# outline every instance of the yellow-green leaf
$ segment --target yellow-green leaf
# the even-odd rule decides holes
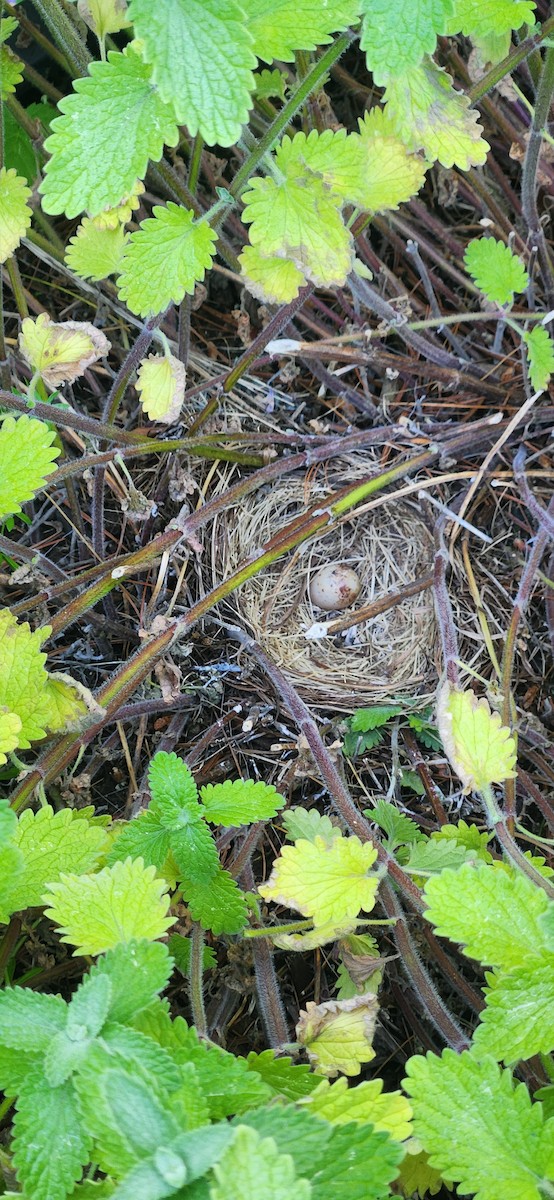
[[[359,121],[361,140],[367,158],[361,186],[353,198],[355,203],[363,209],[378,212],[397,208],[400,203],[408,200],[418,192],[424,181],[427,165],[422,158],[411,152],[398,135],[385,111],[375,107]]]
[[[151,420],[170,424],[178,419],[184,398],[186,379],[186,371],[182,362],[172,355],[157,355],[153,354],[142,360],[138,369],[138,377],[135,386],[140,395],[140,400],[143,410]]]
[[[53,322],[47,313],[42,313],[35,319],[29,317],[23,320],[19,341],[20,350],[27,361],[49,386],[56,387],[65,382],[71,382],[83,374],[88,367],[109,353],[111,346],[105,335],[89,322],[68,321],[59,323]]]
[[[124,231],[123,225],[116,223],[115,227],[99,228],[95,219],[85,217],[67,246],[65,260],[68,267],[82,278],[98,281],[120,271],[123,255],[128,238]]]
[[[528,368],[532,386],[535,391],[545,390],[554,371],[554,343],[544,326],[540,325],[535,327],[524,335],[524,339],[528,358]]]
[[[462,691],[452,687],[447,681],[440,689],[437,706],[437,726],[449,761],[463,783],[465,791],[479,791],[495,783],[500,783],[515,776],[516,752],[515,741],[509,728],[503,726],[499,714],[492,711],[485,697],[479,699],[471,690]]]
[[[31,195],[31,191],[27,185],[27,181],[18,175],[15,169],[6,170],[3,166],[0,170],[0,263],[5,262],[16,250],[30,225],[32,214],[31,210],[27,202]]]
[[[94,875],[63,875],[60,880],[49,884],[42,901],[49,906],[45,911],[62,934],[61,941],[75,946],[74,955],[97,955],[119,944],[142,938],[153,940],[159,939],[174,922],[174,917],[168,917],[169,898],[166,894],[166,882],[157,878],[155,867],[145,867],[142,858],[115,863]]]
[[[349,1089],[346,1078],[339,1078],[333,1084],[324,1079],[314,1091],[300,1100],[300,1104],[307,1107],[310,1112],[334,1124],[346,1124],[354,1121],[361,1124],[370,1123],[378,1130],[386,1132],[396,1141],[403,1141],[412,1135],[412,1111],[410,1103],[401,1092],[383,1092],[383,1081],[379,1079],[364,1081]]]
[[[245,207],[242,217],[243,222],[250,225],[250,242],[266,255],[287,258],[315,284],[330,286],[342,286],[352,266],[353,254],[351,236],[342,219],[338,204],[328,192],[320,179],[311,176],[308,183],[305,172],[297,178],[285,177],[279,181],[269,177],[252,179],[249,190],[243,196]]]
[[[45,423],[24,415],[18,418],[7,416],[0,425],[0,458],[3,467],[0,476],[0,521],[9,515],[20,513],[22,504],[31,499],[47,478],[55,469],[55,461],[61,449],[53,444],[57,434]]]
[[[258,299],[265,303],[287,303],[298,296],[301,287],[307,283],[305,275],[293,262],[274,256],[265,256],[259,246],[246,245],[239,258],[242,274],[248,290]]]
[[[274,865],[269,881],[258,889],[264,899],[273,901],[312,917],[316,926],[332,924],[339,926],[346,919],[356,917],[361,909],[368,913],[373,907],[378,884],[378,875],[370,870],[377,857],[377,852],[371,843],[362,843],[356,836],[335,838],[330,845],[320,836],[311,841],[300,839],[293,846],[284,845]]]
[[[206,221],[194,221],[194,213],[170,201],[166,206],[154,206],[152,217],[145,220],[137,231],[132,234],[123,259],[122,270],[118,283],[119,294],[131,311],[143,316],[164,311],[170,303],[180,303],[185,294],[193,295],[196,282],[201,282],[214,257],[217,235]]]
[[[378,1008],[378,1003],[374,996],[365,995],[342,1001],[332,1001],[319,1005],[309,1001],[305,1011],[301,1011],[296,1030],[297,1039],[304,1047],[317,1074],[333,1077],[340,1073],[349,1076],[358,1075],[363,1064],[372,1060],[375,1055],[372,1044]]]
[[[428,57],[422,63],[404,74],[389,78],[385,94],[388,114],[402,140],[413,150],[423,149],[427,158],[438,161],[445,167],[456,165],[463,170],[485,163],[489,145],[483,138],[478,112],[470,108],[468,97],[453,88],[451,78]]]
[[[22,725],[21,719],[17,714],[10,712],[6,706],[2,706],[0,710],[0,765],[6,763],[8,753],[17,748]]]

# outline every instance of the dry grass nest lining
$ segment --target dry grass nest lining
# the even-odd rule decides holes
[[[224,604],[233,608],[232,618],[248,629],[306,699],[322,708],[339,707],[350,712],[355,705],[374,703],[387,697],[433,693],[438,679],[435,662],[437,641],[432,591],[426,590],[372,618],[352,625],[347,631],[312,641],[305,636],[312,625],[337,615],[346,616],[430,573],[434,550],[431,534],[416,504],[389,495],[384,504],[358,516],[350,514],[331,530],[324,530],[243,584]],[[331,493],[368,475],[377,461],[367,454],[344,458],[313,469],[306,475],[296,474],[247,498],[219,518],[214,531],[212,564],[215,583],[227,577],[292,520],[313,505],[323,505]],[[360,594],[348,613],[334,614],[315,608],[309,597],[309,583],[320,567],[339,562],[356,570],[362,582]]]

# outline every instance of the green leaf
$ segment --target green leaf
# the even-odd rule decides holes
[[[169,905],[165,881],[155,878],[155,867],[145,867],[140,858],[105,868],[95,875],[64,875],[59,882],[49,884],[43,900],[47,904],[46,915],[52,919],[62,934],[61,941],[76,945],[75,955],[96,955],[120,943],[142,938],[155,940],[161,937],[175,919],[166,915]]]
[[[541,391],[546,388],[554,371],[554,344],[546,329],[542,325],[538,325],[523,335],[523,339],[527,350],[529,374],[532,386],[535,391]]]
[[[111,847],[107,856],[107,864],[112,866],[115,862],[124,861],[129,857],[134,858],[142,857],[146,865],[156,867],[160,872],[167,858],[171,842],[171,831],[162,824],[158,815],[150,809],[144,811],[124,825]]]
[[[191,949],[191,938],[176,934],[172,934],[169,939],[168,944],[169,951],[175,961],[175,966],[184,976],[188,977],[190,973]],[[215,953],[212,948],[208,946],[204,946],[202,955],[203,963],[203,971],[210,970],[217,966],[217,959]]]
[[[129,238],[122,225],[118,224],[113,228],[99,228],[91,218],[84,217],[75,234],[69,241],[65,256],[66,265],[81,278],[99,281],[120,271],[124,252]]]
[[[467,271],[488,300],[501,305],[513,303],[515,293],[524,291],[530,280],[522,259],[502,242],[491,237],[474,239],[466,248],[464,260]]]
[[[213,884],[216,889],[215,879],[221,874],[218,854],[212,833],[202,819],[191,820],[180,829],[171,835],[171,849],[177,868],[178,877],[182,882],[187,895],[191,888],[199,887],[203,889]],[[236,886],[233,880],[233,887],[220,879],[219,890],[231,897],[231,893]]]
[[[313,1171],[315,1162],[319,1162],[332,1136],[332,1129],[326,1121],[318,1119],[305,1109],[290,1105],[267,1105],[235,1118],[232,1124],[251,1127],[262,1137],[272,1137],[281,1153],[291,1155],[297,1175],[309,1177]]]
[[[81,1118],[94,1140],[95,1160],[102,1170],[119,1178],[134,1167],[138,1160],[147,1158],[154,1137],[170,1141],[178,1134],[179,1127],[167,1106],[168,1097],[156,1087],[156,1079],[137,1072],[119,1056],[96,1045],[83,1070],[74,1078]],[[120,1092],[128,1100],[130,1089],[138,1104],[134,1129],[129,1130],[129,1118],[120,1110],[114,1113],[108,1089],[110,1080],[114,1081]]]
[[[273,786],[260,781],[238,779],[233,781],[229,780],[215,785],[209,784],[201,788],[200,795],[205,810],[204,817],[213,824],[229,827],[241,826],[271,818],[285,805],[286,801]]]
[[[15,92],[16,88],[23,79],[23,65],[20,59],[6,46],[0,46],[0,95],[3,101],[11,94]]]
[[[9,730],[12,735],[9,749],[14,748],[13,741],[17,734],[17,747],[28,748],[32,741],[44,737],[46,732],[61,729],[80,719],[88,710],[76,690],[47,675],[44,665],[47,656],[39,648],[50,633],[50,627],[39,628],[32,633],[27,623],[19,625],[8,609],[1,609],[0,614],[0,719],[15,713],[19,722],[11,725]],[[2,740],[5,740],[5,720],[2,719]],[[5,754],[0,754],[0,761],[6,761]]]
[[[162,943],[143,940],[128,941],[109,950],[90,969],[90,978],[105,974],[111,982],[111,994],[108,1016],[109,1021],[125,1023],[153,1002],[156,996],[165,989],[171,975],[172,967],[171,951]]]
[[[464,170],[485,163],[489,145],[482,137],[478,111],[470,109],[468,97],[453,88],[451,78],[428,57],[404,74],[392,77],[388,81],[385,94],[387,116],[406,145],[413,150],[423,149],[428,160],[437,160],[445,167],[457,166]]]
[[[429,1165],[427,1154],[417,1149],[419,1142],[411,1142],[406,1148],[406,1155],[400,1166],[400,1172],[396,1184],[396,1189],[408,1200],[426,1200],[427,1195],[433,1196],[440,1192],[443,1185],[442,1175]]]
[[[245,897],[234,880],[227,871],[219,870],[203,883],[197,882],[193,883],[184,873],[181,880],[183,894],[193,919],[200,922],[204,929],[211,930],[216,936],[222,933],[233,934],[239,933],[247,923],[248,908]]]
[[[47,994],[40,994],[25,988],[15,987],[3,989],[0,993],[0,1044],[8,1048],[32,1054],[44,1053],[54,1035],[65,1027],[67,1015],[67,1006],[61,997]]]
[[[314,1196],[319,1200],[382,1200],[390,1194],[389,1185],[398,1175],[398,1166],[403,1156],[403,1148],[382,1132],[377,1131],[371,1126],[348,1124],[334,1129],[331,1138],[321,1156],[314,1161],[310,1177]]]
[[[387,1133],[399,1143],[412,1135],[412,1111],[409,1102],[401,1092],[383,1092],[383,1082],[379,1079],[358,1083],[355,1087],[349,1087],[346,1078],[342,1077],[331,1083],[327,1080],[322,1080],[316,1090],[302,1101],[307,1111],[333,1124],[341,1125],[353,1122],[361,1124],[370,1124],[376,1129]]]
[[[386,83],[389,75],[403,74],[419,64],[425,54],[434,54],[437,35],[446,33],[447,21],[453,10],[453,0],[399,0],[393,5],[387,0],[362,0],[362,29],[360,41],[361,50],[365,50],[368,68],[373,74],[375,83],[381,85]]]
[[[234,0],[227,0],[224,6],[217,0],[169,0],[162,6],[155,0],[131,0],[129,14],[134,23],[136,35],[143,41],[145,60],[152,64],[152,78],[162,99],[173,106],[178,123],[187,125],[190,136],[200,134],[209,145],[232,146],[239,139],[242,126],[247,122],[254,82],[253,70],[257,61],[252,49],[252,34],[241,5]]]
[[[440,750],[441,743],[437,733],[436,727],[429,718],[431,710],[429,709],[421,713],[412,713],[407,715],[408,724],[410,728],[414,730],[419,741],[428,748],[434,750]]]
[[[18,514],[21,510],[21,505],[31,499],[55,469],[55,460],[60,453],[60,448],[52,444],[56,438],[56,431],[48,427],[45,423],[26,416],[16,418],[9,416],[3,418],[0,428],[0,455],[2,462],[2,474],[0,478],[0,520],[11,514]]]
[[[357,710],[352,716],[350,720],[350,728],[356,732],[366,732],[385,725],[396,716],[401,715],[403,710],[401,705],[389,704],[391,705],[384,705],[374,706]]]
[[[401,844],[411,844],[424,840],[424,835],[415,822],[404,814],[399,812],[395,806],[384,800],[379,800],[373,808],[364,810],[364,814],[381,828],[387,836],[387,846],[391,851]]]
[[[329,845],[337,838],[341,836],[341,830],[333,825],[329,817],[320,814],[318,810],[314,808],[307,810],[300,807],[293,807],[284,814],[282,820],[286,836],[289,841],[306,840],[314,842],[316,837],[320,837]]]
[[[458,870],[466,861],[474,861],[477,856],[475,852],[450,839],[435,840],[431,839],[427,841],[419,841],[411,846],[408,859],[402,862],[403,869],[415,874],[435,876],[446,869]]]
[[[239,1125],[234,1140],[214,1169],[216,1183],[210,1187],[211,1200],[291,1200],[291,1195],[297,1200],[310,1200],[312,1190],[308,1181],[297,1177],[291,1155],[279,1153],[273,1138],[262,1139],[254,1129]]]
[[[535,960],[506,974],[494,979],[494,986],[486,991],[487,1005],[480,1015],[481,1021],[474,1034],[474,1044],[479,1054],[490,1054],[508,1064],[540,1054],[549,1055],[554,1048],[554,954],[542,960]]]
[[[249,30],[253,36],[255,53],[264,61],[269,62],[275,59],[287,62],[294,60],[294,52],[299,49],[312,50],[331,41],[332,33],[345,30],[349,25],[357,22],[360,10],[359,0],[333,0],[333,5],[323,5],[317,0],[276,0],[270,5],[264,0],[242,0],[242,6]]]
[[[45,178],[40,187],[43,197],[42,205],[45,212],[73,217],[85,210],[93,217],[106,208],[113,208],[132,188],[137,178],[144,179],[149,159],[157,162],[162,156],[164,143],[174,147],[179,139],[173,106],[162,101],[158,90],[152,85],[151,70],[132,49],[123,53],[109,52],[107,61],[91,63],[88,76],[75,81],[73,94],[61,100],[59,106],[63,115],[52,123],[52,134],[44,144],[51,157],[45,168]]]
[[[499,35],[520,28],[522,24],[534,24],[535,0],[454,0],[454,13],[447,32],[454,33],[461,32],[475,39],[480,39],[491,34]]]
[[[452,840],[463,846],[468,850],[474,851],[476,857],[487,863],[492,864],[494,859],[486,847],[494,835],[485,831],[481,832],[475,825],[468,825],[464,820],[460,820],[456,825],[449,824],[442,826],[431,834],[431,841]]]
[[[429,1156],[430,1164],[442,1173],[448,1182],[457,1181],[460,1194],[475,1194],[475,1200],[541,1200],[543,1180],[551,1179],[554,1166],[552,1151],[553,1122],[544,1126],[541,1104],[533,1104],[525,1086],[514,1082],[509,1070],[502,1071],[491,1057],[478,1060],[469,1052],[458,1053],[445,1049],[441,1058],[431,1054],[411,1057],[407,1065],[408,1077],[403,1084],[413,1099],[415,1132]]]
[[[276,1057],[274,1051],[266,1050],[259,1053],[252,1051],[248,1054],[247,1061],[248,1068],[256,1072],[271,1088],[274,1094],[284,1097],[291,1101],[297,1100],[307,1096],[318,1086],[318,1079],[310,1070],[308,1064],[294,1064],[289,1057]]]
[[[27,202],[31,195],[31,191],[27,186],[26,180],[17,175],[15,169],[6,170],[3,166],[0,170],[0,264],[5,262],[13,253],[19,245],[31,223],[32,211]]]
[[[424,915],[435,927],[437,933],[465,946],[464,953],[486,964],[507,969],[524,965],[549,947],[539,918],[553,906],[544,892],[519,872],[505,870],[480,863],[476,866],[466,864],[457,871],[448,870],[428,881],[425,887],[425,897],[428,907]]]
[[[297,296],[301,287],[305,285],[307,281],[303,272],[293,263],[277,256],[265,256],[260,246],[246,245],[238,258],[247,289],[257,298],[268,303],[287,303]]]
[[[325,185],[327,192],[333,194],[339,202],[353,201],[363,188],[366,165],[366,158],[360,137],[355,134],[347,134],[345,129],[335,131],[327,129],[320,133],[314,129],[307,135],[301,132],[292,137],[285,137],[277,148],[275,155],[275,163],[285,176],[292,178],[317,176]]]
[[[172,812],[177,818],[182,809],[197,812],[198,791],[190,768],[177,754],[159,751],[149,763],[148,778],[152,799],[151,809],[170,818]]]
[[[359,1074],[363,1063],[371,1061],[375,1056],[372,1044],[378,1007],[376,998],[369,994],[338,1001],[334,1000],[318,1005],[308,1001],[305,1011],[301,1010],[296,1029],[297,1039],[304,1048],[317,1073],[331,1077],[341,1073],[350,1076]]]
[[[10,896],[12,912],[41,904],[45,886],[58,879],[62,873],[70,871],[77,876],[93,870],[99,861],[107,843],[106,830],[80,818],[78,810],[64,809],[55,812],[48,804],[36,812],[25,810],[19,818],[13,841],[23,855],[23,871],[19,879],[14,881]]]
[[[210,268],[215,252],[216,233],[205,220],[195,221],[193,212],[169,201],[166,206],[154,205],[152,217],[144,221],[139,230],[131,235],[122,260],[122,268],[118,283],[119,294],[131,311],[143,316],[163,312],[170,303],[180,303],[184,296],[193,294],[196,283],[204,279],[205,271]]]
[[[72,1086],[68,1083],[52,1089],[40,1075],[30,1075],[26,1087],[17,1100],[17,1112],[14,1120],[13,1159],[19,1182],[26,1193],[35,1200],[63,1200],[81,1177],[83,1166],[88,1162],[90,1153],[90,1139],[82,1127]]]
[[[34,182],[38,169],[38,163],[37,156],[30,137],[27,132],[23,130],[9,109],[4,108],[5,135],[4,156],[4,166],[8,169],[14,169],[18,175],[22,177],[30,183]]]
[[[336,924],[345,918],[356,917],[361,909],[369,913],[373,907],[378,884],[378,875],[369,872],[377,857],[377,852],[371,843],[362,843],[357,837],[337,838],[329,845],[319,836],[312,843],[301,839],[292,846],[284,846],[274,864],[270,879],[258,889],[263,898],[279,903],[313,918],[315,925]]]
[[[253,179],[242,198],[245,206],[242,216],[243,223],[250,225],[250,240],[253,246],[262,248],[265,256],[275,255],[295,260],[294,265],[315,283],[342,286],[351,268],[352,262],[351,236],[343,222],[335,201],[329,195],[322,181],[311,175],[308,188],[305,173],[295,178],[285,177],[279,181],[270,177]]]

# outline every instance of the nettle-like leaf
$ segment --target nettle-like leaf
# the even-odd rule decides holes
[[[109,52],[107,61],[91,63],[88,77],[75,80],[73,94],[61,101],[59,107],[63,115],[52,123],[52,134],[44,144],[51,157],[45,167],[45,178],[40,187],[43,197],[42,205],[45,212],[73,217],[85,210],[92,216],[117,205],[123,195],[130,192],[137,178],[144,178],[149,160],[158,161],[162,156],[164,144],[175,146],[178,140],[178,131],[173,106],[163,101],[151,78],[151,68],[129,47],[125,53]]]
[[[411,68],[418,65],[425,54],[431,54],[435,51],[437,35],[446,33],[448,19],[453,13],[453,0],[405,0],[392,5],[386,0],[362,0],[362,27],[360,46],[366,53],[367,65],[378,85],[386,84],[389,74],[404,74]]]
[[[318,1081],[306,1063],[293,1063],[289,1057],[276,1057],[273,1050],[266,1050],[259,1053],[252,1051],[247,1056],[247,1064],[249,1069],[256,1072],[272,1090],[273,1094],[283,1097],[291,1101],[295,1101],[306,1097],[318,1087]]]
[[[434,831],[431,836],[432,841],[452,840],[468,850],[473,851],[476,857],[487,863],[492,864],[494,860],[487,847],[493,836],[492,832],[481,831],[474,825],[470,826],[464,820],[460,820],[456,825],[447,824]]]
[[[310,186],[306,187],[306,174],[299,174],[297,178],[288,176],[279,181],[270,177],[253,179],[243,197],[245,207],[242,216],[244,223],[250,225],[250,241],[266,257],[278,256],[290,259],[306,278],[318,284],[343,286],[351,267],[353,254],[351,236],[343,222],[337,205],[330,196],[322,180],[315,176],[310,176]]]
[[[383,1080],[377,1079],[364,1081],[350,1088],[346,1078],[341,1077],[335,1081],[322,1080],[314,1091],[300,1102],[309,1112],[336,1125],[341,1125],[353,1122],[372,1125],[376,1129],[387,1133],[400,1143],[412,1135],[412,1108],[406,1097],[400,1092],[383,1092]]]
[[[110,979],[111,989],[107,1018],[111,1021],[124,1024],[153,1003],[157,995],[165,989],[171,975],[173,963],[165,944],[144,939],[132,940],[115,946],[99,958],[89,972],[90,979],[104,974]]]
[[[53,322],[47,313],[40,313],[36,319],[28,317],[23,320],[19,337],[19,347],[25,359],[50,387],[56,388],[64,382],[72,382],[83,374],[87,368],[109,353],[111,345],[103,332],[88,322],[71,321],[63,322]]]
[[[223,933],[234,934],[239,933],[247,923],[248,911],[246,899],[233,878],[227,871],[219,869],[211,878],[202,884],[192,884],[187,876],[183,874],[182,887],[192,918],[199,921],[203,928],[210,930],[217,936]]]
[[[367,913],[373,908],[378,884],[378,875],[370,872],[378,854],[371,843],[363,843],[356,837],[338,837],[329,844],[322,838],[317,836],[313,842],[301,839],[292,846],[284,846],[274,864],[270,879],[258,889],[264,899],[273,901],[313,918],[315,925],[338,924],[345,919],[356,917],[362,908]]]
[[[371,994],[340,1001],[333,1000],[319,1005],[308,1001],[305,1012],[301,1010],[296,1029],[297,1039],[304,1047],[317,1074],[332,1077],[340,1073],[350,1076],[359,1074],[363,1063],[370,1061],[376,1056],[372,1045],[378,1008],[377,998]]]
[[[6,170],[3,166],[0,170],[0,264],[5,262],[16,250],[30,225],[32,217],[32,211],[28,203],[31,193],[26,180],[18,175],[15,169]]]
[[[276,0],[270,5],[264,0],[240,0],[247,25],[254,39],[254,50],[258,57],[267,62],[275,60],[293,61],[295,50],[312,50],[331,41],[331,34],[344,30],[359,19],[360,0],[334,0],[333,5],[323,5],[316,0]]]
[[[20,513],[22,504],[30,500],[44,483],[47,477],[54,472],[56,459],[61,452],[59,446],[55,446],[56,432],[45,423],[24,415],[17,418],[5,416],[0,425],[0,456],[2,463],[2,472],[0,476],[0,521],[10,515]]]
[[[204,809],[204,816],[210,823],[227,827],[241,826],[268,819],[276,815],[279,810],[284,807],[286,800],[273,786],[260,781],[239,779],[233,781],[229,780],[215,785],[209,784],[201,787],[200,796]]]
[[[275,163],[285,177],[298,179],[305,174],[309,180],[313,174],[324,183],[328,193],[333,194],[339,204],[355,198],[363,189],[366,164],[360,137],[355,134],[347,134],[345,129],[334,131],[328,129],[321,132],[314,130],[307,135],[301,132],[282,140],[275,153]]]
[[[508,973],[488,977],[490,986],[486,991],[487,1006],[480,1015],[480,1023],[474,1033],[474,1044],[479,1054],[490,1054],[509,1065],[537,1054],[549,1055],[554,1048],[554,953],[530,960],[525,966],[516,968]]]
[[[65,261],[68,267],[81,278],[99,281],[113,274],[120,272],[123,254],[129,237],[125,232],[122,224],[117,223],[114,228],[98,228],[95,219],[84,217],[75,234],[69,241],[65,255]]]
[[[381,212],[398,208],[399,204],[408,200],[418,192],[424,182],[427,165],[422,158],[411,152],[396,131],[385,110],[376,107],[359,120],[360,138],[366,156],[362,186],[353,198],[360,208],[371,211]]]
[[[443,1185],[443,1179],[439,1172],[429,1165],[428,1156],[420,1148],[420,1143],[415,1139],[411,1139],[406,1148],[406,1155],[400,1166],[399,1175],[395,1183],[396,1187],[400,1194],[408,1200],[426,1200],[427,1196],[433,1196],[440,1192]]]
[[[515,776],[516,752],[515,740],[509,728],[502,725],[500,715],[492,711],[485,697],[479,698],[470,690],[462,691],[445,682],[439,691],[437,705],[437,724],[445,751],[453,768],[463,783],[465,792],[478,791]]]
[[[497,36],[518,29],[524,24],[534,25],[535,0],[454,0],[454,13],[447,32],[455,34],[459,32],[476,39],[481,39],[492,34]]]
[[[30,1073],[25,1088],[18,1097],[16,1115],[14,1119],[13,1160],[19,1181],[27,1195],[35,1200],[63,1200],[72,1190],[90,1156],[91,1142],[80,1121],[75,1094],[70,1082],[51,1088],[39,1073],[36,1077]]]
[[[62,933],[61,941],[74,945],[76,955],[96,955],[123,942],[144,938],[151,940],[159,939],[173,923],[174,918],[166,916],[169,906],[165,882],[156,878],[155,867],[145,867],[141,858],[116,863],[93,875],[65,875],[58,881],[49,884],[42,901],[48,906],[46,913]]]
[[[505,969],[522,966],[551,949],[541,918],[554,908],[543,890],[537,887],[521,873],[480,863],[475,866],[465,865],[456,871],[447,870],[437,877],[429,880],[425,887],[426,917],[435,927],[437,933],[463,945],[465,954],[485,964]]]
[[[19,817],[13,839],[13,843],[23,855],[23,870],[8,891],[8,901],[12,912],[40,905],[46,884],[59,878],[61,873],[71,871],[77,875],[92,871],[101,857],[107,842],[106,830],[81,818],[78,810],[64,809],[56,812],[48,804],[36,812],[25,810]]]
[[[14,93],[17,87],[23,78],[23,65],[21,61],[12,51],[9,47],[0,44],[0,95],[2,100],[6,100],[8,96]]]
[[[414,821],[403,813],[399,812],[395,806],[384,800],[379,800],[373,808],[364,810],[364,814],[381,828],[387,837],[387,848],[392,852],[401,844],[411,844],[424,840],[425,836]]]
[[[150,420],[171,424],[178,420],[184,398],[186,382],[186,370],[184,364],[172,354],[157,355],[153,354],[142,360],[138,368],[135,387],[140,396],[140,400],[143,410]]]
[[[501,305],[513,303],[515,292],[523,292],[529,283],[529,277],[522,259],[502,242],[491,237],[475,239],[467,246],[464,257],[464,262],[468,272],[487,299]]]
[[[525,1086],[514,1081],[509,1070],[501,1070],[495,1061],[488,1056],[478,1060],[470,1051],[459,1054],[447,1049],[440,1058],[432,1054],[411,1057],[407,1065],[408,1077],[403,1084],[413,1100],[415,1132],[429,1156],[430,1164],[442,1173],[447,1182],[457,1182],[461,1193],[475,1195],[475,1200],[541,1200],[544,1183],[549,1191],[554,1174],[552,1148],[554,1121],[543,1123],[542,1105],[533,1103]]]
[[[205,220],[194,221],[194,213],[170,201],[164,206],[154,206],[152,217],[144,221],[139,230],[131,235],[122,260],[122,271],[117,283],[120,298],[126,302],[131,311],[143,316],[164,311],[170,303],[179,303],[186,294],[193,294],[196,283],[204,279],[205,271],[210,268],[215,252],[216,234]]]
[[[162,6],[155,0],[131,0],[129,11],[137,35],[143,43],[145,60],[152,65],[152,78],[162,99],[173,106],[178,124],[186,124],[191,135],[200,134],[208,144],[233,145],[238,139],[248,116],[254,84],[253,72],[256,62],[250,25],[245,19],[242,7],[236,0],[230,0],[223,6],[216,0],[169,0]]]
[[[288,303],[298,295],[300,288],[308,282],[303,272],[292,262],[277,256],[265,256],[259,246],[246,245],[239,256],[239,263],[249,291],[258,299],[266,303]]]
[[[524,334],[524,342],[526,347],[528,360],[528,370],[532,386],[535,391],[542,391],[547,387],[554,370],[554,344],[548,332],[541,324]]]
[[[31,631],[27,623],[19,624],[8,609],[0,610],[0,713],[15,714],[21,723],[17,735],[17,748],[29,748],[32,741],[40,739],[48,732],[53,732],[80,721],[87,713],[87,706],[78,691],[68,682],[49,675],[45,668],[46,654],[39,649],[52,630],[48,627]]]
[[[293,807],[285,812],[282,818],[282,822],[287,840],[292,841],[303,840],[314,841],[316,837],[322,838],[328,845],[342,834],[339,828],[333,825],[329,817],[320,814],[318,810],[314,808],[307,810],[300,807]]]
[[[408,147],[414,150],[422,150],[430,161],[438,160],[445,167],[457,166],[464,170],[485,163],[489,147],[483,137],[478,112],[470,108],[468,97],[453,88],[451,77],[428,57],[420,64],[413,67],[407,73],[389,78],[384,96],[387,114],[398,134]]]
[[[312,1190],[309,1181],[297,1177],[292,1157],[279,1151],[273,1138],[263,1138],[252,1128],[240,1125],[231,1144],[214,1169],[215,1183],[210,1188],[210,1200],[290,1200],[292,1195],[297,1200],[310,1200]]]

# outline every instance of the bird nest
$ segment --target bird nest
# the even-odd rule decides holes
[[[354,707],[394,697],[428,694],[436,687],[436,633],[432,590],[415,590],[432,570],[433,550],[432,535],[417,504],[388,495],[373,503],[369,511],[345,516],[249,579],[225,603],[227,613],[246,627],[306,699],[321,707],[351,711]],[[240,506],[225,512],[217,521],[212,546],[214,583],[225,579],[254,556],[260,547],[313,506],[322,507],[333,492],[368,475],[373,459],[367,454],[344,458],[288,478],[241,501]],[[310,583],[322,566],[341,564],[356,570],[362,585],[354,604],[342,613],[322,612],[310,599]]]

